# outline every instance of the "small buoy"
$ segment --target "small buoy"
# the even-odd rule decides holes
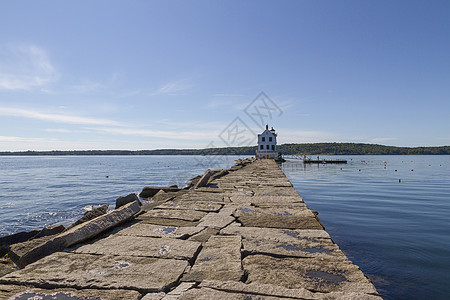
[[[106,178],[109,178],[109,176],[106,176]]]
[[[412,168],[411,171],[414,171]]]
[[[401,180],[401,179],[398,180],[400,184]]]
[[[361,169],[358,170],[361,171]]]
[[[397,169],[394,171],[397,172]]]

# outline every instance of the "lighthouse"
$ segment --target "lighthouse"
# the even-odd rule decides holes
[[[266,129],[260,134],[258,134],[258,144],[256,152],[256,157],[259,158],[274,158],[274,159],[278,157],[277,146],[277,135],[273,127],[271,127],[270,131],[268,125],[266,125]]]

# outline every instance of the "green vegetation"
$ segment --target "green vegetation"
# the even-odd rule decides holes
[[[450,146],[430,147],[403,147],[387,146],[375,144],[349,143],[310,143],[308,144],[284,144],[278,146],[278,151],[288,155],[300,155],[304,154],[311,155],[450,155]],[[231,147],[219,148],[197,149],[169,149],[132,151],[128,150],[94,150],[72,151],[36,151],[14,152],[0,152],[0,155],[7,156],[22,156],[71,155],[254,155],[257,146],[250,147]]]

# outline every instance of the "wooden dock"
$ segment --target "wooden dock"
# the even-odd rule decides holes
[[[260,160],[248,159],[238,161],[237,165],[228,170],[208,172],[187,190],[158,192],[153,203],[142,206],[135,216],[103,234],[54,253],[0,278],[0,299],[26,299],[33,297],[66,299],[140,300],[207,299],[260,299],[264,300],[289,299],[381,299],[372,283],[357,266],[353,264],[332,240],[315,213],[308,208],[274,160]],[[82,224],[70,230],[74,232],[83,228]]]
[[[315,160],[311,159],[310,159],[303,160],[303,163],[306,164],[347,164],[347,160],[341,159],[330,160],[328,159],[323,159]]]

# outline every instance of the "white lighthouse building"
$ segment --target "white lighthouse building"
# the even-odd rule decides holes
[[[269,130],[267,124],[266,127],[265,131],[260,134],[258,134],[258,146],[256,152],[256,157],[259,158],[276,158],[278,157],[277,146],[277,135],[274,130],[273,127]]]

